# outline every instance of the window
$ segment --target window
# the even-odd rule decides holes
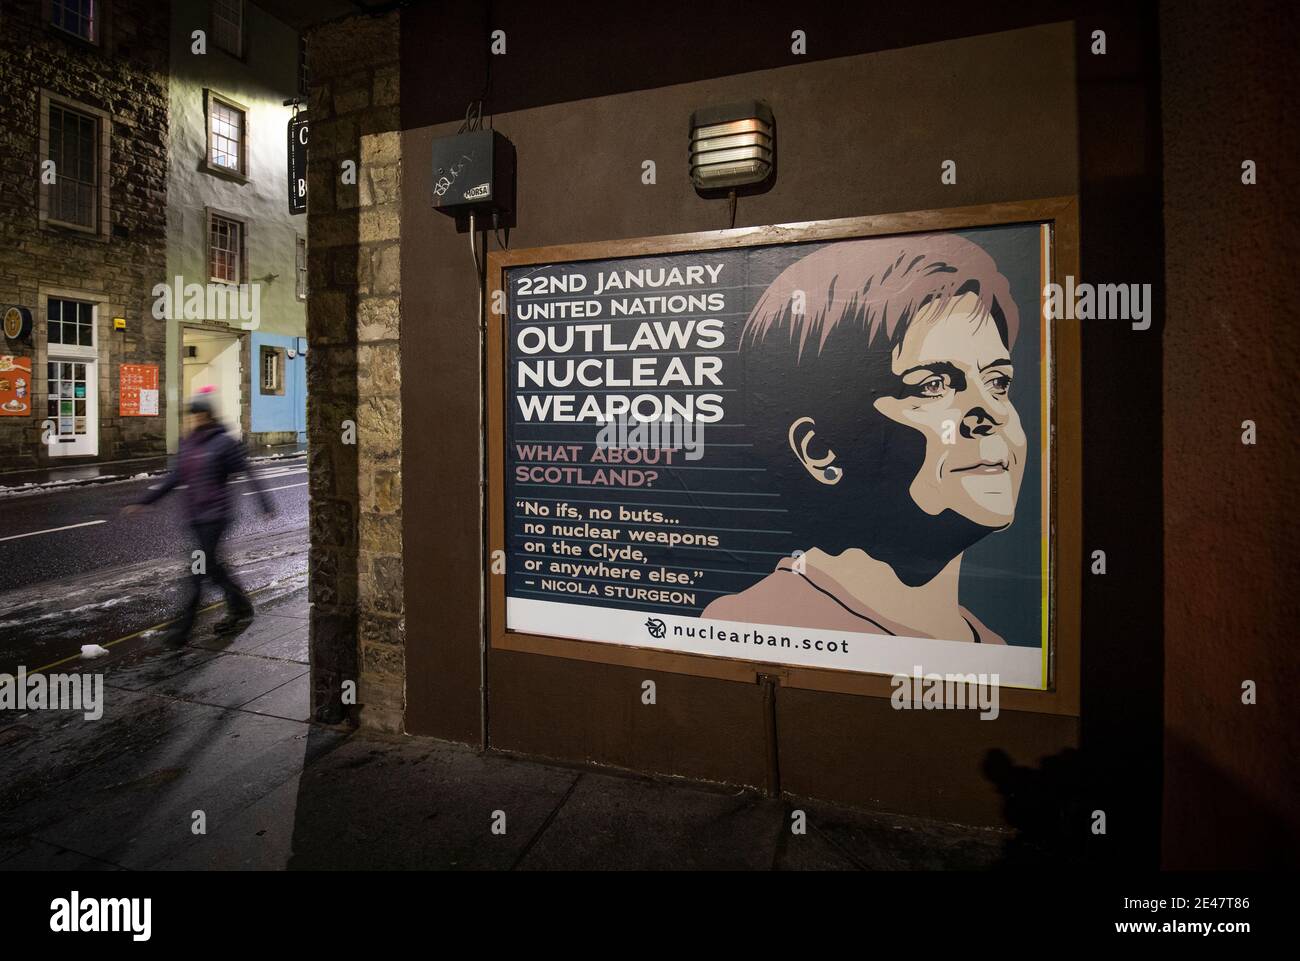
[[[47,341],[49,345],[77,346],[94,348],[94,304],[50,297],[47,301]]]
[[[284,395],[283,381],[285,352],[281,349],[273,347],[263,346],[260,349],[260,364],[261,372],[260,393],[266,394]]]
[[[43,99],[46,105],[45,159],[53,163],[53,183],[48,183],[42,178],[45,219],[97,232],[102,226],[100,205],[104,195],[101,190],[103,155],[102,119],[90,113],[75,109],[64,103],[47,99]]]
[[[211,9],[211,32],[214,43],[221,49],[239,58],[243,58],[243,0],[212,0]]]
[[[242,283],[245,270],[245,225],[240,221],[214,213],[209,212],[209,279],[213,282],[236,284]]]
[[[207,95],[207,164],[209,169],[219,172],[246,175],[246,110],[239,105],[208,91]]]
[[[79,362],[49,361],[47,365],[47,415],[58,424],[58,434],[60,438],[87,434],[87,418],[88,392],[95,388],[87,374],[94,371],[94,365]]]
[[[94,235],[105,241],[109,240],[110,166],[110,137],[112,118],[107,112],[44,90],[39,90],[39,116],[38,221],[43,226],[51,225]]]
[[[298,300],[306,300],[308,292],[307,240],[299,236],[296,240],[296,295]]]
[[[97,43],[99,33],[98,12],[100,4],[93,0],[50,0],[49,6],[50,20],[52,25],[91,43]]]

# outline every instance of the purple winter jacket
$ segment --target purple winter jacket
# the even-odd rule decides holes
[[[232,475],[246,471],[251,486],[258,494],[263,511],[271,512],[271,502],[249,469],[244,447],[219,423],[209,420],[181,440],[176,464],[159,486],[148,493],[141,503],[146,505],[157,501],[179,485],[184,485],[183,496],[188,522],[194,524],[228,521],[233,515],[233,497],[227,482]]]

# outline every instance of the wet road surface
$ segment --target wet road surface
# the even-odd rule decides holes
[[[194,545],[183,519],[181,497],[174,492],[155,505],[129,517],[119,516],[122,506],[140,501],[149,487],[161,483],[161,475],[120,482],[13,496],[0,495],[0,673],[13,673],[19,663],[32,671],[79,653],[82,644],[105,645],[169,620],[176,614]],[[233,478],[237,515],[222,541],[224,559],[246,591],[290,588],[307,580],[307,476],[305,456],[258,463],[252,469],[275,507],[271,517],[261,513],[247,477]],[[208,584],[204,604],[220,601],[220,591]]]

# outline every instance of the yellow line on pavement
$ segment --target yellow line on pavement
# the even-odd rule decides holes
[[[108,648],[147,633],[167,626],[180,619],[173,618],[168,620],[113,640],[100,646]],[[82,659],[80,654],[75,654],[28,672],[26,676],[32,676],[62,665],[71,661]],[[195,614],[202,614],[224,604],[224,599],[199,609]],[[248,597],[270,588],[271,585],[264,586],[247,592]]]

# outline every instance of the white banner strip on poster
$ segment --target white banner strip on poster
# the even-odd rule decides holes
[[[1000,686],[1044,689],[1042,651],[1037,647],[1021,647],[896,636],[828,631],[622,610],[585,605],[507,597],[506,602],[506,629],[512,631],[657,650],[725,657],[758,662],[888,675],[911,675],[919,664],[922,673],[998,675]]]

